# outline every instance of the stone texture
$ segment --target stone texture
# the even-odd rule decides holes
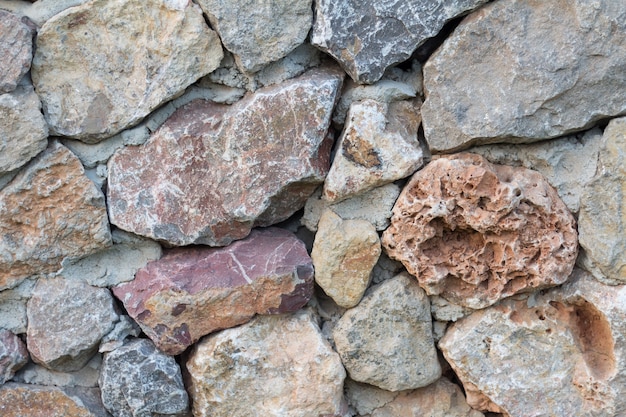
[[[401,274],[369,290],[359,305],[347,311],[339,321],[333,330],[333,338],[336,348],[348,373],[353,380],[370,384],[391,391],[396,391],[424,387],[438,379],[442,374],[432,336],[432,323],[428,298],[414,279],[407,274]]]
[[[402,192],[393,210],[392,224],[383,234],[382,242],[389,256],[402,262],[410,273],[416,276],[429,295],[440,295],[453,303],[472,308],[483,308],[511,295],[562,284],[572,271],[577,254],[577,237],[575,220],[555,191],[540,173],[525,168],[491,164],[482,157],[474,154],[459,154],[435,160],[413,176]]]
[[[345,373],[338,356],[322,337],[312,314],[306,310],[291,315],[271,316],[259,316],[249,323],[208,336],[196,346],[186,364],[190,377],[189,391],[193,404],[194,417],[211,416],[215,417],[282,416],[289,417],[330,416],[344,415],[343,388]]]
[[[21,78],[27,73],[30,68],[32,57],[32,44],[33,30],[16,15],[8,12],[4,10],[0,10],[0,38],[2,41],[0,44],[0,60],[3,64],[0,68],[0,94],[13,91],[17,86]]]
[[[0,328],[0,385],[13,378],[15,372],[25,365],[29,360],[28,352],[25,345],[20,338],[8,330]]]
[[[26,306],[29,298],[36,283],[36,279],[26,279],[17,286],[11,289],[0,291],[0,327],[8,330],[16,334],[21,334],[26,333],[27,323]]]
[[[309,71],[300,77],[276,86],[262,89],[231,106],[226,106],[199,100],[181,108],[141,147],[128,147],[116,153],[109,162],[108,200],[111,222],[123,229],[175,245],[185,245],[195,243],[221,246],[246,236],[253,225],[266,226],[286,219],[303,206],[306,200],[323,180],[328,171],[331,138],[326,136],[334,103],[342,82],[342,75],[335,67]]]
[[[119,320],[115,325],[113,329],[102,338],[98,350],[101,353],[113,351],[123,345],[126,339],[132,336],[137,338],[141,333],[141,329],[138,324],[127,315],[120,315]]]
[[[250,0],[227,1],[223,0],[199,0],[199,4],[207,15],[212,27],[218,32],[224,47],[232,53],[240,69],[249,73],[257,72],[266,65],[283,57],[305,41],[311,26],[312,16],[312,0],[302,0],[290,1],[284,0],[261,3]]]
[[[102,361],[102,356],[96,353],[84,367],[77,371],[73,372],[63,372],[53,371],[46,368],[31,361],[18,371],[13,379],[16,382],[38,385],[72,387],[81,387],[94,388],[98,387],[98,380],[100,368]]]
[[[68,8],[88,2],[89,0],[66,0],[44,1],[38,0],[24,1],[0,0],[0,6],[4,9],[10,11],[16,15],[25,16],[39,27],[40,27],[49,19],[55,15]]]
[[[622,95],[614,93],[625,88],[626,55],[623,46],[626,41],[626,3],[603,0],[594,2],[558,0],[541,2],[529,2],[525,0],[505,0],[491,3],[464,20],[424,66],[424,81],[426,97],[422,110],[425,137],[433,152],[448,152],[480,143],[537,141],[585,129],[604,118],[626,113],[626,101]]]
[[[144,331],[162,351],[172,355],[179,354],[201,337],[214,331],[235,326],[247,322],[256,314],[271,314],[295,311],[305,305],[313,291],[313,266],[303,243],[290,232],[276,228],[253,230],[249,237],[224,248],[212,248],[200,247],[175,249],[167,252],[160,260],[151,262],[137,273],[134,281],[115,287],[113,292],[123,303],[130,316],[138,322]]]
[[[365,220],[343,220],[328,208],[322,216],[320,220],[311,255],[315,269],[315,281],[340,307],[351,308],[358,304],[371,280],[372,270],[380,255],[381,251],[380,241],[375,227]]]
[[[32,78],[43,105],[44,113],[52,134],[76,138],[88,142],[96,142],[135,124],[160,105],[184,91],[186,87],[218,67],[223,54],[218,36],[206,25],[199,7],[187,0],[174,1],[156,0],[144,1],[138,4],[129,0],[96,0],[61,12],[46,22],[38,32],[37,46],[32,66]]]
[[[0,95],[0,174],[14,170],[20,167],[46,148],[47,144],[48,128],[41,112],[41,104],[38,97],[31,86],[21,86],[12,92]],[[2,25],[2,18],[0,14],[0,25]]]
[[[439,343],[444,355],[465,387],[469,404],[478,409],[503,412],[511,416],[622,416],[626,411],[625,335],[626,329],[625,286],[604,286],[583,270],[576,269],[569,281],[562,287],[530,297],[505,300],[500,304],[477,312],[453,325]]]
[[[417,132],[420,124],[419,101],[398,101],[387,104],[370,100],[364,100],[352,104],[348,113],[345,126],[338,143],[332,164],[324,184],[323,197],[332,202],[340,201],[410,175],[423,165],[423,153],[418,141]]]
[[[152,342],[146,339],[133,339],[121,347],[104,355],[99,381],[101,391],[102,401],[106,409],[115,417],[130,417],[183,415],[188,409],[189,405],[188,396],[184,388],[180,367],[173,358],[158,351]]]
[[[380,79],[387,68],[397,63],[408,60],[413,52],[428,39],[436,35],[447,21],[466,13],[486,2],[486,0],[462,0],[448,1],[436,0],[425,2],[419,0],[378,2],[374,1],[358,1],[354,0],[339,2],[328,0],[316,1],[316,10],[311,37],[311,43],[332,56],[339,62],[352,79],[360,83],[372,83]]]
[[[60,144],[53,142],[47,149],[29,163],[0,193],[0,289],[14,287],[30,275],[54,272],[58,270],[63,259],[83,257],[109,246],[111,241],[104,199],[103,195],[84,174],[84,170],[79,161],[73,154]]]
[[[113,297],[107,289],[95,288],[83,283],[70,281],[61,278],[39,279],[26,308],[28,317],[27,346],[33,360],[49,369],[66,372],[76,371],[85,366],[96,352],[101,338],[111,331],[120,317],[115,310]]]

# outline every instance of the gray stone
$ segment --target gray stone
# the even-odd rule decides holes
[[[16,371],[25,365],[29,360],[28,352],[25,345],[20,338],[8,330],[0,328],[0,385],[12,379]]]
[[[17,16],[4,10],[0,10],[0,38],[2,41],[0,44],[0,62],[2,62],[0,69],[0,94],[13,91],[17,86],[21,78],[27,73],[30,68],[32,57],[32,44],[33,30]]]
[[[28,300],[36,283],[36,279],[25,279],[17,286],[11,289],[0,291],[0,327],[8,330],[16,334],[21,334],[26,333],[27,325],[27,319],[26,308]]]
[[[18,15],[27,17],[39,27],[40,27],[50,18],[68,8],[86,3],[91,0],[37,0],[33,1],[7,0],[0,0],[0,9],[8,10]]]
[[[127,315],[121,315],[115,326],[109,333],[102,337],[98,350],[101,353],[113,351],[123,345],[126,339],[131,336],[138,337],[141,333],[141,329],[139,325]]]
[[[94,388],[98,387],[98,380],[102,359],[102,355],[96,354],[91,359],[84,367],[77,371],[73,372],[64,372],[54,371],[46,368],[33,362],[30,362],[18,371],[13,379],[16,382],[39,385],[69,387],[81,387]]]

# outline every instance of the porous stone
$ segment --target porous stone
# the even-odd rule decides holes
[[[460,0],[448,1],[436,0],[425,2],[416,0],[379,2],[375,1],[358,1],[354,0],[339,2],[328,0],[321,0],[316,2],[314,22],[310,42],[335,58],[355,82],[370,84],[380,79],[387,68],[397,63],[408,60],[413,52],[424,42],[438,33],[447,21],[464,14],[486,2],[486,0]]]
[[[441,376],[441,368],[438,361],[432,335],[432,322],[428,297],[413,278],[406,274],[401,274],[370,289],[358,306],[346,311],[334,328],[332,334],[336,348],[348,373],[353,380],[370,384],[389,391],[397,391],[427,386]]]
[[[418,141],[417,132],[420,124],[419,101],[398,101],[387,104],[367,99],[351,104],[343,132],[342,132],[332,164],[324,184],[323,197],[332,202],[340,201],[410,175],[423,165],[423,153]]]
[[[16,382],[38,385],[70,387],[89,387],[94,388],[98,387],[98,380],[102,359],[102,355],[96,353],[84,367],[77,371],[73,372],[64,372],[54,371],[46,368],[31,361],[18,371],[13,379]]]
[[[13,91],[17,86],[21,78],[27,73],[30,68],[32,57],[32,42],[33,32],[31,28],[26,24],[16,15],[4,10],[0,10],[0,38],[2,41],[0,44],[0,62],[2,62],[0,69],[0,94]]]
[[[290,232],[276,228],[255,229],[247,238],[224,248],[195,247],[170,250],[159,260],[151,262],[137,273],[134,281],[114,287],[113,292],[124,304],[130,316],[138,322],[144,331],[163,352],[173,355],[179,354],[201,337],[216,330],[232,327],[247,322],[256,314],[274,314],[294,311],[306,304],[313,291],[313,266],[303,243]]]
[[[26,333],[27,323],[26,306],[29,298],[36,283],[36,279],[26,279],[17,286],[11,289],[0,291],[0,327],[8,330],[16,334],[21,334]]]
[[[222,246],[246,236],[254,225],[267,226],[286,219],[303,206],[306,200],[323,180],[328,170],[332,138],[327,135],[332,109],[342,82],[343,74],[335,66],[312,70],[293,80],[257,91],[231,106],[225,106],[202,100],[195,101],[177,110],[144,146],[128,147],[116,153],[109,162],[108,199],[111,222],[125,230],[175,245],[202,244]]]
[[[371,280],[372,270],[380,255],[381,251],[380,241],[375,227],[365,220],[343,220],[328,208],[322,216],[320,220],[311,255],[315,269],[315,281],[340,307],[351,308],[358,304]]]
[[[85,366],[96,352],[101,339],[113,329],[119,317],[115,309],[113,298],[108,289],[96,288],[80,282],[71,281],[60,278],[39,279],[27,306],[28,323],[27,336],[27,346],[33,360],[49,369],[65,372],[76,371]]]
[[[36,50],[32,65],[32,76],[35,87],[42,101],[44,113],[53,135],[70,137],[89,142],[97,142],[137,123],[158,106],[183,92],[186,87],[218,67],[223,54],[218,36],[206,25],[199,7],[189,0],[174,1],[152,0],[136,3],[129,0],[98,0],[67,9],[47,21],[39,30]]]
[[[473,144],[498,142],[519,143],[542,140],[589,128],[598,120],[626,112],[626,101],[622,95],[613,93],[626,88],[626,79],[622,75],[626,65],[626,54],[622,45],[626,42],[626,3],[607,0],[594,2],[558,0],[534,3],[523,0],[507,0],[490,3],[464,20],[424,66],[424,82],[426,97],[422,111],[425,138],[433,152],[449,152],[467,147]]]
[[[394,207],[391,226],[383,233],[382,242],[389,256],[402,262],[409,272],[415,276],[429,295],[440,295],[453,303],[472,308],[483,308],[511,295],[562,284],[572,271],[576,259],[578,246],[575,220],[555,191],[540,173],[524,168],[492,164],[477,154],[458,154],[436,159],[414,175],[405,187]]]
[[[20,338],[8,330],[0,328],[0,385],[3,384],[12,378],[17,370],[24,366],[28,361],[29,356],[25,345]]]
[[[188,396],[184,387],[180,367],[173,358],[158,351],[152,342],[146,339],[133,339],[115,350],[105,354],[100,372],[99,383],[103,405],[114,417],[173,416],[182,416],[189,408]]]
[[[0,193],[0,290],[13,287],[31,275],[50,273],[59,270],[63,259],[84,257],[107,247],[111,244],[111,239],[103,193],[84,175],[84,170],[80,162],[69,150],[54,141],[49,147],[30,162]]]
[[[338,356],[323,338],[312,314],[307,309],[291,315],[269,316],[259,316],[247,324],[208,336],[196,345],[186,364],[190,379],[189,392],[192,399],[194,417],[215,416],[240,417],[254,415],[261,416],[278,415],[291,417],[328,416],[344,415],[343,390],[345,371]]]
[[[625,338],[626,332],[626,310],[623,300],[626,295],[626,287],[604,285],[582,270],[576,268],[567,284],[544,294],[505,300],[497,305],[477,312],[451,326],[439,345],[444,355],[465,387],[468,403],[477,409],[504,413],[511,416],[549,415],[560,416],[572,415],[605,417],[623,415],[626,410]]]

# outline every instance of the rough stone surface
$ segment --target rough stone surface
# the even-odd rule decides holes
[[[370,289],[359,305],[347,311],[339,321],[333,330],[333,338],[336,348],[348,373],[353,380],[370,384],[391,391],[396,391],[424,387],[441,377],[441,368],[438,361],[432,335],[432,322],[428,298],[415,280],[407,274],[402,274]]]
[[[223,54],[218,36],[206,25],[199,7],[187,0],[176,1],[154,0],[144,1],[138,4],[129,0],[96,0],[61,12],[46,22],[38,32],[37,46],[32,66],[32,78],[43,105],[44,113],[52,134],[71,137],[90,142],[99,141],[137,123],[158,106],[179,94],[189,85],[218,67]]]
[[[311,255],[315,269],[315,281],[340,307],[351,308],[358,304],[371,280],[372,270],[380,255],[381,251],[380,241],[375,227],[365,220],[343,220],[328,208],[322,216],[320,220]]]
[[[120,317],[115,310],[113,297],[107,289],[95,288],[83,283],[70,281],[61,278],[39,279],[26,308],[28,317],[27,346],[33,360],[49,369],[66,372],[76,371],[85,366],[96,352],[101,338],[111,331]]]
[[[32,39],[33,33],[30,27],[26,24],[17,16],[4,10],[0,10],[0,38],[2,41],[0,44],[0,62],[2,62],[0,69],[0,94],[13,91],[17,86],[21,78],[27,73],[30,68],[32,57]]]
[[[465,387],[469,404],[475,408],[506,413],[511,416],[549,415],[560,416],[618,416],[626,413],[626,354],[626,309],[623,301],[626,296],[626,286],[604,286],[586,272],[576,269],[568,283],[561,287],[527,299],[510,299],[490,308],[479,311],[453,325],[439,343],[444,355]]]
[[[323,180],[328,170],[331,142],[327,135],[331,111],[342,82],[342,74],[335,67],[312,70],[293,80],[260,90],[231,106],[226,106],[200,100],[179,109],[144,146],[121,149],[109,162],[108,200],[111,222],[126,230],[175,245],[198,243],[221,246],[246,236],[253,225],[266,226],[286,219],[303,206],[306,200]]]
[[[168,251],[160,260],[151,262],[137,273],[134,281],[116,287],[112,291],[124,304],[130,316],[138,322],[144,331],[162,351],[172,355],[179,354],[201,337],[216,330],[232,327],[247,322],[256,314],[271,314],[295,311],[305,305],[313,291],[313,265],[303,243],[290,232],[276,228],[255,230],[245,239],[224,248],[181,248]]]
[[[219,34],[224,47],[234,54],[236,62],[241,70],[250,73],[257,72],[269,63],[282,58],[298,46],[303,43],[309,32],[312,20],[312,0],[300,0],[292,1],[284,0],[260,3],[250,0],[227,1],[223,0],[199,0],[199,4],[207,15],[212,26]]]
[[[89,387],[93,388],[98,387],[98,380],[102,359],[102,355],[96,354],[92,358],[84,367],[77,371],[73,372],[63,372],[53,371],[46,368],[33,362],[30,362],[18,371],[12,381],[23,383],[39,385],[54,386],[81,387]]]
[[[413,176],[402,192],[393,210],[392,224],[383,234],[382,242],[389,256],[402,262],[410,273],[414,275],[429,295],[440,295],[453,303],[472,308],[483,308],[513,294],[559,285],[567,279],[573,268],[578,248],[575,220],[555,191],[540,173],[525,168],[491,164],[481,156],[473,154],[459,154],[435,160]]]
[[[98,350],[101,353],[113,351],[124,344],[125,340],[129,337],[138,337],[141,333],[141,329],[138,324],[127,315],[121,315],[118,321],[110,332],[102,338]]]
[[[537,141],[588,128],[598,120],[626,112],[626,101],[622,95],[614,93],[626,89],[626,80],[623,76],[626,66],[626,55],[623,46],[626,41],[626,3],[607,0],[593,2],[560,0],[541,2],[529,2],[525,0],[505,0],[491,3],[464,20],[424,66],[424,81],[426,97],[422,110],[425,137],[433,152],[448,152],[480,143]]]
[[[186,364],[190,377],[189,393],[193,401],[193,412],[195,417],[211,416],[216,417],[280,416],[291,417],[328,416],[344,415],[343,390],[345,371],[338,356],[323,338],[312,314],[305,310],[292,315],[270,316],[259,316],[247,324],[220,332],[203,339],[195,348]]]
[[[21,334],[26,333],[27,323],[26,306],[29,298],[36,283],[36,279],[26,279],[17,286],[11,289],[0,291],[0,327],[8,330],[16,334]]]
[[[370,84],[380,79],[387,68],[397,63],[408,60],[413,52],[428,39],[436,35],[446,22],[457,16],[464,14],[486,2],[486,0],[463,0],[447,1],[437,0],[425,2],[419,0],[378,2],[374,1],[358,1],[354,0],[339,2],[331,0],[319,0],[316,4],[311,43],[332,56],[338,61],[354,81]]]
[[[0,174],[14,170],[23,165],[47,147],[48,128],[41,112],[41,104],[38,97],[31,86],[21,86],[10,93],[0,95]],[[0,14],[0,27],[2,24],[2,18]]]
[[[0,385],[11,379],[14,376],[15,372],[27,363],[29,356],[25,345],[20,338],[8,330],[0,328]]]
[[[63,259],[70,257],[83,257],[109,246],[111,241],[104,199],[103,195],[84,174],[84,170],[79,161],[69,150],[54,141],[47,149],[29,163],[0,193],[0,289],[13,287],[30,275],[47,273],[59,270]]]
[[[345,127],[340,138],[332,164],[324,184],[323,197],[331,202],[340,201],[402,178],[409,176],[423,165],[423,153],[418,141],[417,132],[420,124],[419,101],[399,101],[387,104],[370,100],[364,100],[350,105]]]
[[[158,351],[152,342],[146,339],[133,339],[121,347],[104,355],[99,381],[101,391],[102,401],[106,409],[116,417],[131,417],[181,415],[187,411],[189,406],[188,395],[184,388],[180,367],[173,358]]]

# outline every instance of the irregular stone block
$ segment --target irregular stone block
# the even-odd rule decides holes
[[[77,371],[73,372],[64,372],[54,371],[46,368],[31,361],[18,371],[13,379],[16,382],[38,385],[72,387],[89,387],[94,388],[98,387],[98,380],[102,359],[102,355],[96,353],[84,367]]]
[[[335,67],[312,70],[296,79],[257,91],[231,106],[225,106],[202,100],[195,101],[177,110],[144,146],[128,147],[116,153],[109,162],[108,199],[111,222],[123,229],[174,245],[203,244],[222,246],[247,236],[253,225],[266,226],[286,219],[303,206],[306,200],[323,180],[328,170],[332,138],[326,136],[334,103],[341,86],[343,74]]]
[[[327,415],[332,416],[345,414],[343,399],[343,385],[345,373],[338,355],[323,338],[312,314],[305,310],[291,315],[269,316],[259,316],[247,324],[220,332],[207,337],[197,344],[186,363],[187,370],[190,376],[189,392],[192,399],[194,417],[246,417],[251,415],[303,417]]]
[[[609,1],[592,2],[548,1],[535,3],[524,0],[505,0],[491,3],[464,20],[424,66],[424,82],[426,97],[422,110],[425,137],[432,152],[451,152],[475,144],[500,142],[519,143],[538,141],[586,129],[599,120],[626,112],[626,97],[614,92],[626,89],[626,79],[621,75],[626,67],[626,52],[623,47],[626,42],[626,3]]]
[[[193,247],[170,250],[159,260],[151,262],[137,273],[134,281],[117,286],[113,292],[123,303],[130,316],[138,322],[144,331],[162,351],[171,355],[179,354],[201,337],[214,331],[235,326],[247,322],[256,314],[274,314],[294,311],[306,304],[313,291],[313,266],[304,244],[290,232],[276,228],[254,230],[247,238],[224,248]]]
[[[28,352],[25,345],[20,338],[8,330],[0,328],[0,385],[13,378],[15,372],[25,365],[29,360]]]
[[[137,3],[130,0],[96,0],[61,12],[46,22],[38,32],[37,46],[32,66],[33,83],[43,103],[43,110],[52,134],[70,137],[89,142],[97,142],[137,123],[157,107],[184,91],[186,87],[218,67],[223,54],[218,36],[206,25],[199,7],[189,0],[174,1],[150,0]]]
[[[16,334],[21,334],[26,333],[27,323],[26,306],[37,280],[35,279],[26,279],[17,286],[11,289],[0,291],[0,327],[10,331]]]
[[[507,296],[562,284],[570,275],[576,259],[578,246],[575,220],[555,191],[540,173],[525,168],[491,164],[481,156],[473,154],[459,154],[435,160],[413,176],[402,192],[393,210],[392,225],[383,233],[382,242],[390,257],[401,261],[410,273],[414,275],[429,295],[440,295],[453,303],[476,309],[488,306]]]
[[[18,83],[30,68],[32,59],[32,44],[33,30],[16,15],[8,12],[4,10],[0,10],[0,38],[2,41],[0,44],[0,62],[2,62],[0,69],[0,94],[11,92],[17,87]],[[4,119],[0,116],[0,120]]]

